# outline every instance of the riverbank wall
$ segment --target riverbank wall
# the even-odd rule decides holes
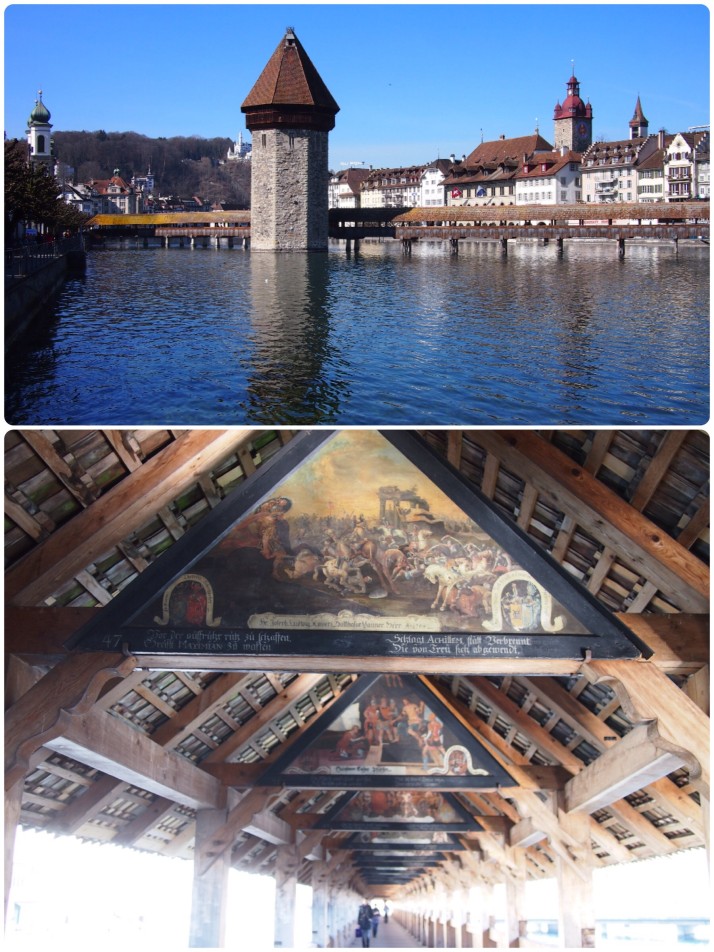
[[[4,309],[5,343],[6,352],[24,336],[63,286],[69,275],[83,274],[86,268],[86,256],[81,239],[68,239],[62,242],[54,242],[51,247],[34,250],[24,249],[8,251],[6,257]]]

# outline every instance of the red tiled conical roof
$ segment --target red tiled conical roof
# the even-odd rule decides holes
[[[262,125],[284,125],[289,117],[302,117],[312,114],[323,124],[331,118],[330,129],[334,124],[334,116],[339,111],[339,107],[292,29],[288,28],[284,37],[276,49],[240,109],[246,113],[249,128],[255,127],[255,120]],[[274,117],[272,122],[268,120],[268,116]]]

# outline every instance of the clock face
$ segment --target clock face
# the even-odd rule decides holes
[[[577,130],[578,134],[582,137],[586,135],[587,133],[587,127],[585,123],[582,122],[578,125]]]

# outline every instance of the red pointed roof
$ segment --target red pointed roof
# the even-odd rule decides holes
[[[573,73],[568,81],[567,86],[568,94],[563,103],[557,102],[554,112],[554,120],[569,118],[592,118],[592,108],[589,103],[584,103],[580,96],[579,82]]]
[[[248,128],[291,124],[291,119],[302,118],[306,116],[320,117],[321,128],[331,118],[331,129],[334,125],[334,116],[339,111],[339,107],[292,29],[288,29],[240,108],[246,113]]]

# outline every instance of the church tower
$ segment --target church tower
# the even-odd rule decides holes
[[[45,165],[50,172],[53,168],[54,158],[52,154],[51,125],[49,121],[51,114],[42,101],[42,93],[41,89],[38,93],[38,98],[28,120],[28,127],[26,131],[30,162],[37,165]]]
[[[579,83],[573,73],[567,84],[567,96],[562,105],[558,102],[554,110],[555,141],[555,147],[557,151],[564,147],[575,152],[584,152],[592,143],[592,108],[589,103],[585,104],[580,97]]]
[[[644,115],[639,96],[638,96],[633,117],[629,122],[630,132],[630,139],[641,138],[646,138],[648,135],[648,121]]]
[[[246,126],[252,134],[251,217],[251,247],[256,250],[326,250],[328,243],[328,133],[333,128],[339,107],[290,27],[240,108],[246,114]]]

